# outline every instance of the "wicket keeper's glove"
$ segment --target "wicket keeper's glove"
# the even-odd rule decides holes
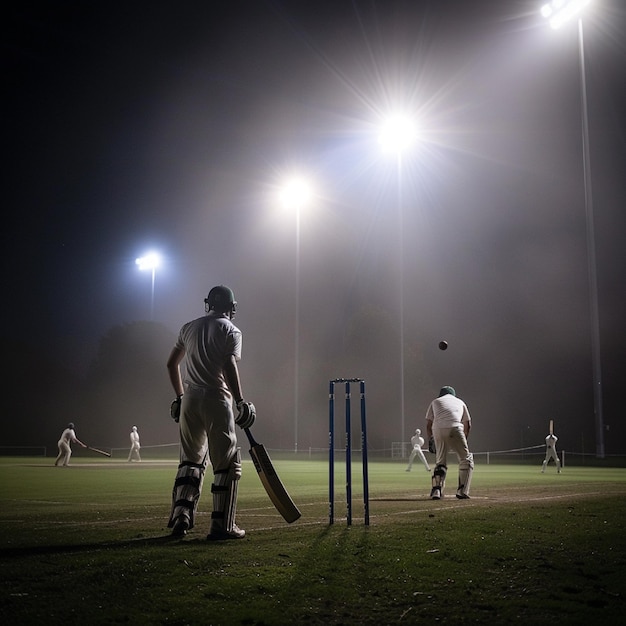
[[[237,403],[237,407],[238,413],[235,419],[235,423],[242,429],[250,428],[254,424],[256,417],[256,412],[254,404],[242,400]]]
[[[180,395],[171,403],[170,410],[170,416],[177,424],[180,418],[182,395]]]
[[[436,449],[434,437],[430,437],[429,440],[428,445],[428,449],[432,454],[436,454]]]

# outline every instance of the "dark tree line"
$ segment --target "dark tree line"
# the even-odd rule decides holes
[[[64,363],[43,355],[39,349],[24,342],[4,340],[3,351],[10,364],[4,374],[5,400],[10,423],[5,425],[2,446],[47,446],[49,455],[54,452],[59,435],[68,422],[74,422],[80,439],[91,445],[102,447],[123,447],[128,444],[129,432],[134,424],[140,428],[143,444],[177,441],[177,432],[168,416],[172,393],[167,376],[165,362],[175,340],[174,333],[158,323],[140,321],[113,327],[100,339],[96,356],[83,376],[77,375]]]

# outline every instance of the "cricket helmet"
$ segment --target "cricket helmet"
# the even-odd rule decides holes
[[[415,433],[416,435],[420,435],[421,434],[421,430],[419,428],[415,430]]]
[[[225,285],[219,285],[212,288],[209,292],[208,296],[204,299],[206,312],[213,310],[219,313],[231,313],[231,317],[234,316],[236,309],[237,302],[235,300],[233,291]]]
[[[445,386],[441,388],[439,393],[439,397],[441,397],[448,394],[455,396],[456,396],[456,393],[453,387],[449,386]]]
[[[75,427],[74,423],[70,422],[68,425],[68,428],[73,430]]]

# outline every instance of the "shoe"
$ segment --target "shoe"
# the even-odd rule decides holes
[[[179,516],[174,524],[171,535],[174,537],[182,537],[186,535],[188,530],[190,526],[189,520],[185,515]]]
[[[245,530],[241,529],[234,523],[232,530],[230,531],[225,530],[224,528],[212,525],[210,533],[207,536],[207,540],[212,541],[216,541],[236,539],[241,539],[245,537]]]
[[[431,469],[430,468],[426,468],[426,471],[430,473],[431,471]]]
[[[412,470],[408,468],[404,471],[409,472]]]
[[[442,496],[440,488],[436,487],[434,487],[431,491],[430,498],[433,500],[440,500]]]
[[[456,495],[457,499],[470,499],[470,496],[466,494],[462,493],[457,493]]]

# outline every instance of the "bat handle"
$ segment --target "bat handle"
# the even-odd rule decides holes
[[[244,431],[248,439],[251,446],[255,446],[259,444],[258,443],[254,438],[249,428],[244,428]]]

